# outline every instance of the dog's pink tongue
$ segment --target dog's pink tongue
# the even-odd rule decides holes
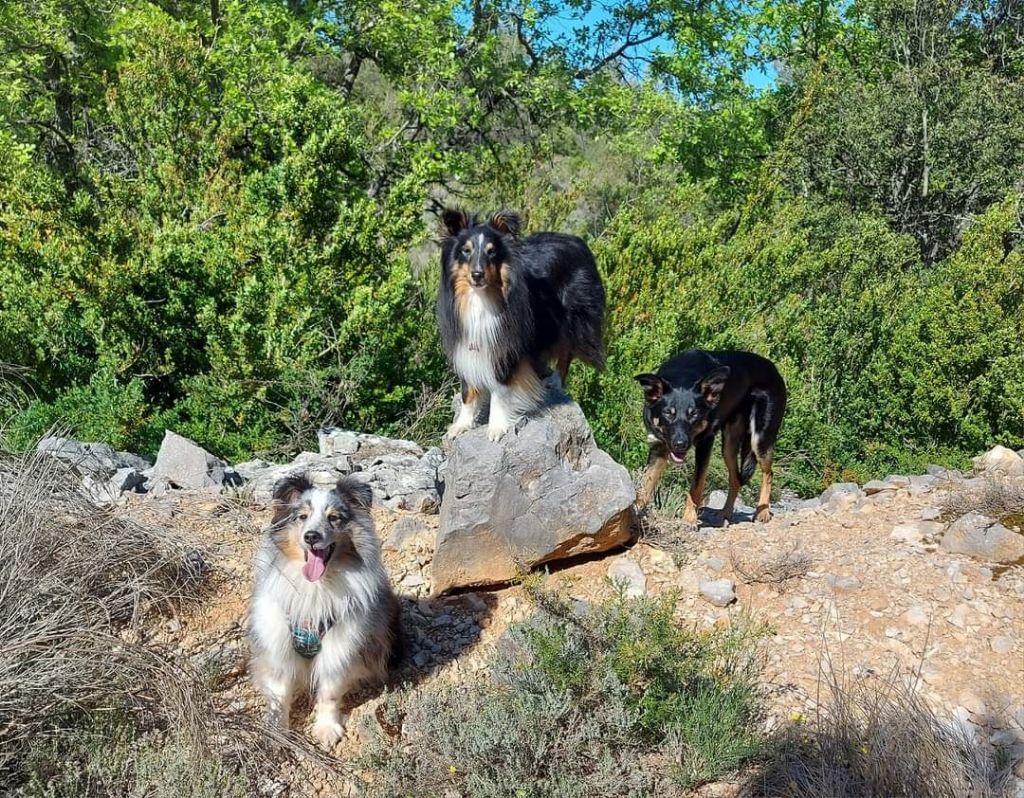
[[[308,581],[314,582],[319,580],[325,572],[326,564],[324,557],[325,551],[311,550],[305,563],[302,570],[305,577]]]

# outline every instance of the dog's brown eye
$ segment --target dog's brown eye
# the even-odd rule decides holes
[[[309,516],[308,517],[308,513],[302,512],[304,513],[301,513],[297,516],[299,520],[307,520]]]
[[[472,250],[468,247],[463,247],[461,251],[461,253],[464,257],[468,257],[471,253]]]

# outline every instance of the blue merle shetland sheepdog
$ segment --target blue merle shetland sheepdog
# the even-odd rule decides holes
[[[461,407],[446,435],[451,438],[470,428],[489,403],[488,438],[497,440],[543,401],[542,378],[550,372],[549,364],[555,360],[563,385],[574,357],[600,370],[604,365],[603,326],[605,295],[592,253],[579,237],[545,231],[520,240],[518,216],[499,211],[484,222],[458,209],[445,209],[442,215],[446,236],[442,245],[441,283],[437,308],[443,347],[461,381]]]

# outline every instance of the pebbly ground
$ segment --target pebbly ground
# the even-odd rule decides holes
[[[744,616],[769,622],[773,633],[766,643],[766,673],[775,723],[813,714],[828,671],[849,682],[873,677],[910,679],[918,684],[926,700],[940,713],[964,721],[1024,762],[1024,565],[992,568],[968,556],[949,552],[936,543],[944,497],[963,483],[951,475],[917,482],[895,478],[871,496],[853,487],[827,493],[823,500],[791,503],[766,524],[742,522],[725,525],[707,509],[697,530],[655,513],[639,520],[639,540],[616,552],[554,567],[545,579],[580,600],[591,601],[610,594],[612,578],[633,593],[676,593],[680,619],[701,628]],[[251,561],[269,512],[263,505],[187,490],[129,497],[129,512],[187,526],[206,541],[211,572],[209,593],[201,602],[149,631],[149,641],[176,648],[207,674],[225,708],[260,714],[262,704],[247,676],[244,633]],[[373,511],[388,567],[401,600],[410,656],[396,680],[414,682],[417,690],[443,679],[457,679],[484,666],[489,648],[510,623],[531,611],[522,589],[514,587],[432,598],[430,566],[438,516],[377,508]],[[374,719],[372,694],[357,701],[336,756],[349,759]],[[269,794],[314,795],[326,785],[290,769],[266,789]],[[299,706],[293,721],[301,730],[306,708]]]

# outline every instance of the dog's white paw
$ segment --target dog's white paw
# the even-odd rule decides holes
[[[342,738],[344,731],[344,727],[338,720],[331,718],[318,718],[314,723],[311,731],[314,738],[322,745],[326,748],[331,749]]]
[[[487,436],[490,441],[498,441],[511,429],[511,425],[507,424],[492,424],[488,426],[488,431]]]
[[[467,423],[456,421],[448,427],[448,429],[445,434],[445,439],[452,440],[472,427],[472,422]]]

